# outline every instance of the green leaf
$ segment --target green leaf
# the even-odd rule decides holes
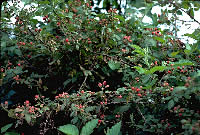
[[[19,133],[11,132],[7,132],[3,135],[21,135]]]
[[[120,106],[115,109],[114,112],[117,112],[122,113],[128,111],[130,107],[130,104],[127,104],[129,105]]]
[[[24,1],[24,5],[26,5],[32,1],[33,0],[22,0],[23,3]]]
[[[147,71],[143,68],[138,66],[133,67],[141,74],[145,73]]]
[[[174,66],[188,66],[186,65],[190,66],[188,65],[194,65],[194,63],[190,61],[185,59],[181,59],[180,61],[174,63]]]
[[[77,127],[76,126],[71,124],[69,124],[61,126],[57,129],[67,135],[79,135],[79,131]]]
[[[30,121],[31,123],[31,115],[29,114],[25,114],[25,119],[29,125]]]
[[[119,135],[121,126],[121,122],[118,123],[111,127],[113,128],[109,129],[108,130],[106,134],[107,135]]]
[[[173,52],[171,53],[171,57],[175,57],[179,52],[178,50],[177,52]]]
[[[169,111],[173,106],[174,108],[174,100],[170,100],[168,103],[168,107]]]
[[[70,79],[68,79],[64,82],[63,83],[64,87],[66,87],[66,85],[70,83],[72,80]]]
[[[119,15],[115,15],[115,18],[118,18],[120,21],[125,22],[125,21],[124,17]]]
[[[182,15],[182,11],[179,10],[175,13],[177,13],[177,15]]]
[[[136,52],[142,56],[145,56],[144,50],[139,46],[135,45],[130,45],[134,48],[135,48],[134,52]]]
[[[194,16],[194,11],[192,7],[189,12],[189,13],[193,18]]]
[[[93,119],[95,120],[92,120],[86,123],[86,125],[82,128],[81,133],[80,135],[90,135],[93,131],[93,129],[97,126],[98,122],[98,119]]]
[[[185,86],[177,86],[179,87],[175,87],[173,90],[173,93],[181,93],[188,88],[184,87]]]
[[[165,41],[163,38],[159,37],[154,37],[152,38],[162,43],[166,42]]]
[[[118,62],[116,62],[112,60],[108,62],[109,67],[113,70],[119,69],[120,67],[120,63]]]
[[[154,67],[144,73],[147,74],[152,74],[157,71],[162,71],[166,69],[167,69],[167,67],[161,66],[156,66]]]
[[[12,128],[13,123],[9,123],[11,124],[8,124],[2,127],[1,129],[1,133],[6,132],[11,126]]]

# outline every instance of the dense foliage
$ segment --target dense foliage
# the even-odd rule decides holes
[[[31,134],[60,134],[75,135],[104,134],[108,135],[129,134],[133,134],[137,135],[144,134],[198,134],[200,131],[200,72],[199,68],[200,64],[200,38],[199,29],[197,29],[191,34],[184,35],[197,40],[194,44],[183,43],[177,36],[178,29],[175,22],[178,20],[177,14],[187,13],[196,23],[200,23],[194,18],[194,11],[199,10],[200,4],[196,2],[181,1],[180,3],[171,1],[135,1],[129,4],[130,9],[123,13],[118,11],[116,5],[116,1],[111,2],[103,1],[104,6],[110,4],[114,8],[108,8],[107,13],[95,12],[92,6],[94,2],[78,0],[65,1],[63,0],[36,0],[34,1],[24,0],[25,8],[18,8],[20,1],[14,1],[11,6],[6,2],[3,3],[3,11],[1,20],[1,76],[0,81],[1,89],[0,93],[2,114],[6,111],[11,120],[4,123],[0,123],[1,129],[1,133],[10,134],[16,134],[20,133]],[[175,8],[163,11],[161,15],[151,14],[152,7],[156,5],[164,6],[167,4]],[[147,24],[142,21],[145,15],[152,18],[154,24]],[[159,25],[169,25],[174,28],[171,32],[169,29],[161,30]],[[142,13],[143,17],[138,17],[132,13],[137,12]],[[174,15],[169,21],[168,16],[170,12]],[[13,16],[15,19],[14,23],[12,20]],[[42,20],[38,19],[42,16]],[[138,9],[143,6],[144,8]]]

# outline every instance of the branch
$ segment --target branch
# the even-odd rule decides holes
[[[139,107],[137,105],[137,109],[138,111],[142,117],[145,123],[146,123],[146,120]]]
[[[187,13],[184,9],[180,8],[179,7],[176,3],[172,3],[171,1],[171,5],[172,4],[177,8],[184,12],[185,13],[196,22],[200,25],[200,22],[196,20],[193,16]]]
[[[79,87],[79,92],[81,90],[85,83],[87,79],[88,75],[86,75],[84,80],[83,83],[82,82],[80,89]]]

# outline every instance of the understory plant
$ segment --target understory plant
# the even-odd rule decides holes
[[[135,16],[130,13],[120,14],[116,8],[109,8],[106,13],[97,13],[93,10],[92,2],[80,0],[54,0],[50,1],[36,0],[31,1],[25,0],[23,8],[19,8],[18,1],[14,1],[11,6],[6,2],[3,3],[3,9],[1,27],[1,76],[0,80],[1,90],[0,94],[1,102],[1,109],[7,112],[8,116],[12,119],[12,123],[8,123],[2,125],[1,132],[7,134],[16,132],[26,134],[56,134],[77,135],[102,134],[111,135],[132,134],[136,135],[145,134],[151,135],[160,134],[198,134],[200,131],[200,72],[199,68],[200,64],[200,51],[199,29],[197,29],[191,34],[185,34],[197,41],[193,44],[183,43],[177,36],[177,27],[172,30],[166,29],[162,30],[159,25],[172,25],[174,20],[168,19],[168,13],[172,13],[177,15],[176,11],[184,12],[186,10],[190,11],[190,17],[194,17],[194,10],[199,9],[199,4],[195,2],[192,6],[189,1],[180,3],[170,1],[169,3],[175,9],[163,11],[161,15],[152,14],[150,9],[158,4],[162,6],[167,4],[166,1],[160,3],[144,1],[146,9],[141,9],[142,18]],[[152,18],[154,24],[148,24],[141,22],[145,15]],[[185,10],[182,11],[182,5]]]

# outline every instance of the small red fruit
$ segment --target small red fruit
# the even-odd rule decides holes
[[[57,22],[57,26],[60,26],[60,22]]]
[[[30,103],[27,99],[25,102],[25,104],[29,104]]]
[[[82,90],[81,93],[84,94],[84,90]]]
[[[106,81],[105,82],[104,80],[103,85],[106,86]]]
[[[102,87],[102,84],[100,83],[97,84],[99,85],[97,86]]]
[[[120,99],[123,97],[121,95],[117,97]]]
[[[102,121],[103,120],[98,120],[99,125]]]
[[[8,101],[5,101],[5,105],[8,105]]]
[[[169,74],[173,73],[169,70],[168,73]]]
[[[136,94],[140,97],[142,96],[140,93]]]
[[[67,42],[69,42],[69,39],[67,38],[64,40]]]

